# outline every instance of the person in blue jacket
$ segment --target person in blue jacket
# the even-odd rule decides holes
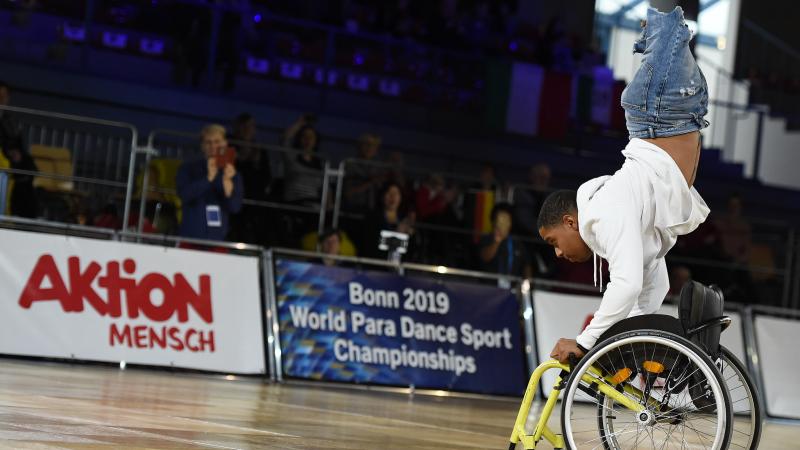
[[[228,147],[225,128],[220,125],[212,124],[204,127],[201,131],[201,144],[204,157],[184,162],[179,169],[176,179],[177,192],[182,202],[182,220],[178,234],[184,237],[211,240],[224,240],[228,231],[230,214],[240,211],[242,204],[243,182],[232,161],[226,163],[221,169],[218,165],[218,155],[222,155]]]

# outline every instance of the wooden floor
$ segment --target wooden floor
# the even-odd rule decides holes
[[[136,369],[121,370],[104,367],[0,359],[0,447],[41,449],[154,448],[224,448],[313,449],[506,449],[508,435],[516,414],[517,402],[399,394],[328,387],[267,384],[251,378],[227,380],[223,377]],[[800,426],[768,424],[761,449],[800,449]]]

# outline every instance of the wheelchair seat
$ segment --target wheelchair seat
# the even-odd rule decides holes
[[[690,279],[683,287],[681,291],[679,305],[679,319],[683,329],[683,335],[706,351],[714,360],[718,356],[721,332],[730,324],[730,319],[724,316],[724,298],[720,289],[716,286],[706,286]]]
[[[684,285],[681,291],[679,306],[678,318],[662,314],[649,314],[625,318],[613,325],[600,336],[596,342],[600,343],[609,338],[626,332],[647,329],[668,332],[687,338],[707,352],[713,359],[718,356],[721,333],[731,321],[724,314],[724,297],[717,286],[706,286],[698,282],[691,280]]]

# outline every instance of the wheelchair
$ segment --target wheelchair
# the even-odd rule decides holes
[[[724,449],[731,448],[756,449],[759,443],[763,418],[758,394],[743,363],[719,343],[721,333],[732,321],[723,314],[723,296],[718,288],[690,281],[681,290],[678,318],[656,314],[628,318],[614,325],[599,338],[596,345],[580,360],[572,358],[568,365],[552,360],[542,363],[531,375],[511,436],[509,449],[514,450],[520,442],[523,449],[534,449],[544,438],[556,449],[604,449],[608,450],[645,449]],[[558,375],[531,434],[525,428],[540,378],[547,370],[559,370]],[[561,435],[554,432],[547,424],[561,396]]]

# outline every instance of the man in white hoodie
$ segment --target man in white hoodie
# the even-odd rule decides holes
[[[550,355],[566,363],[571,353],[581,358],[612,325],[627,317],[656,313],[669,290],[669,280],[664,257],[680,236],[691,232],[706,219],[709,209],[693,186],[699,159],[700,145],[699,131],[709,125],[703,118],[707,112],[708,92],[706,82],[688,47],[691,34],[684,21],[680,7],[665,15],[650,8],[641,38],[634,44],[634,52],[643,53],[642,65],[622,95],[622,103],[631,140],[622,152],[626,159],[622,167],[612,176],[604,176],[585,182],[577,191],[556,191],[543,202],[537,225],[543,239],[554,246],[556,255],[572,262],[583,262],[595,258],[595,282],[603,289],[602,274],[603,260],[607,260],[610,276],[601,304],[588,326],[575,339],[561,338]]]

